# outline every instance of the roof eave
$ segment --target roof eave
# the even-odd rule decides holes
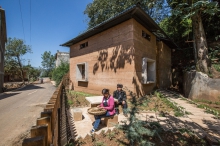
[[[116,16],[107,20],[93,28],[82,34],[70,40],[65,43],[60,45],[60,46],[64,46],[69,47],[74,44],[78,42],[86,39],[107,29],[112,27],[123,22],[132,18],[133,18],[146,28],[151,32],[157,32],[161,33],[164,37],[165,38],[158,38],[161,39],[161,40],[164,39],[171,42],[168,44],[167,45],[172,48],[177,48],[177,45],[174,43],[172,41],[166,34],[156,23],[145,11],[138,6],[134,6],[136,7],[132,7],[128,10],[124,12],[120,13]],[[154,35],[158,37],[158,36],[154,34]],[[173,45],[170,45],[171,44]]]
[[[69,47],[74,44],[73,41],[76,40],[83,40],[88,38],[109,28],[110,28],[125,21],[129,19],[131,19],[131,17],[130,12],[131,12],[135,9],[137,8],[135,7],[127,11],[125,12],[127,13],[124,13],[120,14],[113,18],[108,19],[102,23],[98,25],[93,28],[90,29],[84,33],[70,40],[65,43],[60,45],[60,46],[64,46]]]

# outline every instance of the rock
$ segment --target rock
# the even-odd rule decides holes
[[[183,85],[184,93],[185,97],[192,99],[203,99],[211,101],[219,101],[220,99],[220,79],[213,79],[208,77],[207,75],[200,72],[195,72],[187,72],[184,74],[184,78]]]

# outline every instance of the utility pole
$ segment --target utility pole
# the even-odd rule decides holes
[[[28,82],[29,84],[29,79],[30,69],[30,65],[29,67],[30,63],[30,59],[28,59]]]

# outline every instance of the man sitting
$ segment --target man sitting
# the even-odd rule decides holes
[[[113,92],[113,97],[118,100],[116,107],[116,113],[119,114],[119,110],[118,108],[120,104],[123,108],[123,112],[124,116],[128,117],[127,116],[127,105],[126,98],[127,100],[126,96],[126,92],[122,90],[123,86],[122,84],[117,84],[117,90]]]

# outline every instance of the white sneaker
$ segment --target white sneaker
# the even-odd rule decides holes
[[[95,129],[94,128],[89,132],[92,134],[96,133],[95,132]]]

